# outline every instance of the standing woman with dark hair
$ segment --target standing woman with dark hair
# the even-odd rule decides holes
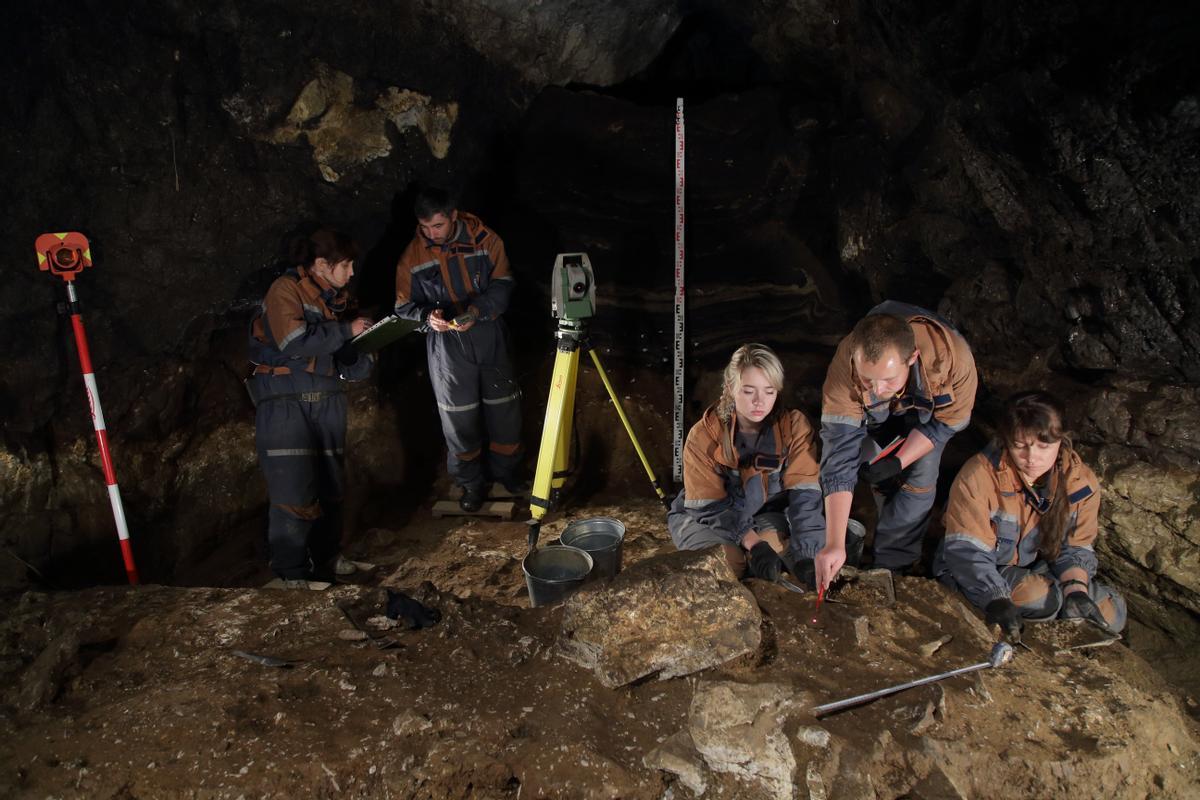
[[[249,353],[255,371],[249,383],[256,407],[256,447],[270,495],[269,537],[271,569],[290,586],[304,586],[309,579],[331,580],[340,548],[347,409],[345,381],[365,379],[370,373],[375,356],[360,356],[349,341],[371,325],[371,320],[360,317],[347,322],[338,319],[347,307],[347,284],[353,275],[358,250],[348,235],[323,228],[295,242],[292,255],[295,264],[273,283],[251,323]]]
[[[683,488],[674,501],[668,516],[669,532],[678,549],[696,549],[720,545],[728,566],[740,580],[748,569],[753,576],[774,582],[786,568],[810,587],[814,586],[813,556],[825,543],[825,526],[818,475],[815,433],[806,417],[799,411],[786,409],[776,401],[783,387],[784,370],[774,351],[761,344],[745,344],[735,352],[725,370],[721,397],[689,431],[683,454]]]
[[[1009,636],[1019,636],[1023,621],[1043,621],[1055,618],[1085,618],[1110,631],[1121,631],[1126,621],[1126,603],[1113,589],[1095,580],[1098,563],[1093,547],[1098,533],[1099,486],[1094,472],[1081,461],[1066,432],[1064,407],[1055,397],[1041,391],[1025,391],[1012,396],[1005,404],[996,442],[967,462],[954,481],[945,515],[945,536],[934,561],[934,573],[942,582],[961,591],[973,604],[984,611],[988,624],[997,624]]]

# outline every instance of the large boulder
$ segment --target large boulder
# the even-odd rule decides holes
[[[595,585],[568,599],[557,644],[559,655],[594,672],[601,684],[612,689],[656,673],[660,679],[686,675],[757,651],[761,640],[761,614],[752,594],[733,577],[717,548],[705,551],[679,552],[645,560],[617,576],[611,583]]]

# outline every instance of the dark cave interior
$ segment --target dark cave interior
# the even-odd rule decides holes
[[[974,425],[950,459],[963,460],[989,437],[998,399],[1019,387],[1048,386],[1071,398],[1075,437],[1106,485],[1104,558],[1137,619],[1194,649],[1200,641],[1200,411],[1200,94],[1200,19],[1186,3],[813,2],[551,3],[564,18],[587,11],[582,36],[539,16],[489,15],[489,3],[223,2],[204,12],[182,3],[131,3],[118,13],[97,0],[70,0],[15,9],[12,29],[24,32],[7,61],[3,262],[9,287],[0,304],[8,368],[0,379],[0,538],[7,552],[0,581],[18,590],[45,578],[64,587],[123,580],[66,318],[55,313],[62,287],[36,270],[29,244],[44,230],[76,229],[90,236],[97,267],[78,281],[136,549],[149,582],[225,585],[244,579],[213,553],[245,551],[264,534],[266,495],[253,458],[252,411],[243,393],[246,319],[284,261],[285,245],[296,231],[320,221],[352,232],[365,251],[354,286],[364,308],[379,313],[391,305],[394,262],[414,231],[409,206],[415,184],[445,184],[504,237],[520,285],[509,314],[525,397],[525,448],[534,451],[553,342],[547,284],[555,253],[586,250],[597,270],[600,300],[594,340],[629,399],[660,470],[669,469],[674,98],[687,99],[688,422],[713,400],[718,372],[737,343],[759,340],[778,349],[788,370],[787,402],[817,416],[821,379],[835,344],[861,314],[886,297],[934,308],[958,323],[975,350],[982,378]],[[353,403],[360,526],[397,522],[431,499],[442,472],[442,447],[420,346],[409,341],[391,348]],[[603,418],[580,421],[589,461],[575,491],[615,499],[645,490]],[[419,93],[424,121],[454,105],[450,136],[387,116],[382,99],[395,89]],[[321,96],[318,112],[296,116],[297,100],[309,85]]]

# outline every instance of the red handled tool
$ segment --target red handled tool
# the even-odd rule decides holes
[[[35,242],[39,268],[61,278],[66,283],[72,325],[91,414],[102,462],[104,474],[128,580],[132,586],[139,583],[122,502],[110,451],[105,423],[74,283],[76,277],[84,268],[93,267],[89,242],[83,234],[76,232],[42,234]]]
[[[811,623],[815,626],[818,622],[821,606],[826,588],[822,586],[818,588],[816,607]]]
[[[869,463],[874,464],[880,461],[884,458],[892,454],[902,446],[906,440],[906,436],[897,436],[894,440],[879,452]]]

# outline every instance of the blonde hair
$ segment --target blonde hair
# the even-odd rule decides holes
[[[748,343],[738,348],[733,354],[724,372],[721,396],[717,405],[718,416],[723,421],[729,424],[734,413],[735,405],[735,394],[743,371],[749,368],[759,368],[777,392],[782,392],[784,380],[784,371],[778,356],[767,346],[756,343]],[[781,407],[778,400],[767,420],[774,420]]]

